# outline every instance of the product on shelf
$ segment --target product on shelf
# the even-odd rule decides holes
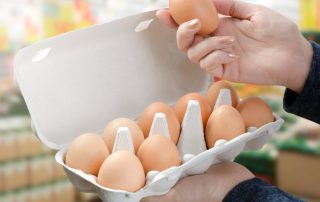
[[[15,133],[9,132],[0,132],[0,162],[3,161],[10,160],[16,158],[17,155],[16,150],[16,135],[13,134]]]
[[[24,160],[18,160],[16,161],[10,161],[6,163],[0,165],[1,174],[0,175],[2,179],[1,178],[2,181],[3,191],[9,191],[17,189],[24,187],[28,185],[28,175],[27,162]]]
[[[30,185],[34,185],[33,186],[45,183],[53,180],[53,169],[51,161],[52,156],[36,156],[38,157],[33,157],[29,163],[29,173],[28,178],[29,176],[29,181]]]
[[[55,183],[54,182],[51,186],[52,194],[52,202],[71,202],[75,202],[76,200],[76,193],[74,188],[70,182],[66,181],[59,181]]]

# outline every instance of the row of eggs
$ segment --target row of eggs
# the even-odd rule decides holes
[[[180,165],[182,161],[177,148],[181,126],[188,104],[189,100],[194,100],[199,101],[207,148],[212,148],[217,140],[221,139],[230,140],[246,132],[246,128],[251,127],[260,127],[265,124],[274,121],[272,111],[268,105],[261,99],[257,97],[253,97],[245,99],[240,102],[238,94],[235,90],[228,82],[222,81],[217,81],[209,88],[205,97],[198,93],[190,93],[180,98],[173,108],[163,102],[156,102],[146,107],[140,116],[138,123],[132,120],[125,118],[119,118],[112,121],[106,126],[102,137],[96,134],[88,133],[81,135],[72,142],[67,151],[65,161],[66,165],[97,177],[97,183],[104,187],[132,192],[138,191],[145,185],[146,179],[146,174],[150,171],[162,171],[168,168]],[[132,153],[124,150],[113,152],[116,136],[119,128],[126,127],[129,129],[134,149]],[[149,134],[155,113],[161,113],[165,114],[168,126],[170,138],[162,134]],[[232,105],[224,105],[214,108],[221,89],[229,89],[231,93]]]

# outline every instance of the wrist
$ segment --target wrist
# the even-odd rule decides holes
[[[311,43],[301,36],[302,39],[298,49],[298,55],[297,53],[292,55],[291,60],[293,60],[293,58],[296,58],[289,71],[288,74],[289,77],[287,83],[284,85],[288,88],[296,92],[297,93],[301,93],[309,74],[311,68],[313,55],[313,49]]]
[[[232,189],[242,182],[254,178],[254,176],[251,172],[241,165],[240,164],[232,163],[222,163],[212,167],[214,167],[215,168],[210,168],[207,172],[208,175],[212,175],[213,179],[211,180],[215,180],[218,185],[214,188],[216,189],[211,192],[211,197],[212,201],[223,201],[223,200],[228,194]]]

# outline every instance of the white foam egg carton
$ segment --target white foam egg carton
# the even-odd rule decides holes
[[[23,49],[16,55],[14,63],[14,76],[16,84],[23,96],[31,116],[33,129],[39,139],[47,146],[56,150],[56,161],[63,166],[70,180],[82,192],[97,192],[102,200],[110,202],[135,202],[146,196],[165,194],[183,177],[202,173],[212,165],[224,161],[232,161],[241,151],[258,149],[270,139],[273,133],[279,129],[283,121],[275,114],[275,121],[258,128],[251,128],[250,131],[229,141],[218,140],[213,148],[206,150],[199,104],[197,101],[190,101],[182,124],[181,134],[177,146],[183,161],[181,166],[173,167],[161,172],[151,171],[147,174],[147,183],[142,189],[134,193],[124,191],[105,188],[96,183],[96,177],[68,167],[64,163],[64,158],[69,144],[78,136],[86,132],[92,132],[101,134],[106,124],[116,118],[123,117],[134,119],[152,102],[159,101],[174,104],[182,95],[192,92],[205,92],[211,83],[211,76],[202,71],[197,65],[190,62],[184,53],[180,52],[176,46],[175,31],[166,27],[155,16],[155,11],[150,11],[111,22],[79,30],[48,39]],[[119,128],[114,150],[133,150],[128,128]],[[161,133],[169,137],[169,132],[165,116],[160,113],[155,116],[150,134]],[[230,92],[223,90],[216,105],[230,104]]]
[[[71,182],[80,190],[87,192],[95,192],[99,194],[100,198],[107,202],[116,202],[120,201],[127,202],[138,202],[143,198],[149,196],[162,195],[166,193],[182,178],[186,176],[194,175],[203,173],[211,166],[218,163],[228,161],[233,161],[238,154],[243,151],[260,149],[282,125],[283,121],[275,114],[275,121],[258,128],[251,127],[246,130],[249,131],[229,141],[221,139],[216,142],[213,148],[207,150],[205,139],[200,107],[199,101],[194,100],[190,100],[182,123],[181,133],[178,142],[177,146],[183,163],[178,167],[172,167],[161,172],[157,171],[150,171],[147,173],[145,186],[137,192],[133,193],[121,190],[115,190],[104,187],[100,185],[96,182],[96,177],[91,175],[86,174],[80,170],[71,168],[65,165],[64,161],[66,153],[66,149],[59,151],[56,155],[57,162],[63,166]],[[120,127],[117,134],[113,151],[126,150],[134,154],[134,149],[130,133],[127,127]],[[157,113],[154,118],[150,131],[149,136],[155,134],[162,134],[170,139],[168,127],[165,114],[161,113]],[[231,99],[230,90],[226,89],[221,89],[215,108],[225,104],[231,106]],[[164,148],[163,152],[167,152]],[[232,127],[232,122],[229,126]]]

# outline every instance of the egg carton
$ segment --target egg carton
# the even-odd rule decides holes
[[[156,101],[160,101],[173,104],[184,94],[192,92],[205,92],[212,82],[211,77],[190,61],[176,46],[176,31],[167,27],[156,18],[155,11],[151,11],[60,35],[43,41],[22,49],[15,57],[14,66],[14,80],[17,87],[21,92],[30,113],[33,130],[42,143],[48,147],[57,150],[56,161],[63,166],[70,180],[82,192],[96,192],[105,201],[115,201],[130,202],[137,201],[146,196],[166,194],[182,177],[202,173],[212,165],[224,161],[232,161],[241,151],[257,149],[267,142],[275,131],[279,129],[283,121],[275,114],[275,121],[257,129],[252,127],[248,132],[228,141],[218,140],[213,148],[206,150],[198,101],[190,101],[182,125],[180,139],[177,146],[183,161],[181,166],[173,167],[161,172],[153,171],[148,173],[146,186],[134,193],[105,188],[96,183],[95,177],[68,167],[64,163],[64,158],[69,144],[79,135],[87,132],[102,133],[106,124],[116,118],[123,117],[134,119],[140,114],[147,105]],[[115,150],[125,149],[131,151],[132,147],[127,128],[120,128],[117,137]],[[169,136],[166,120],[164,114],[156,114],[151,131]],[[217,105],[230,103],[228,91],[222,91]]]
[[[205,139],[200,106],[199,102],[195,100],[190,100],[181,126],[181,132],[177,146],[183,163],[178,167],[172,167],[160,172],[158,171],[149,171],[147,174],[145,187],[134,193],[120,190],[109,189],[98,184],[95,176],[86,174],[80,170],[71,168],[65,165],[64,161],[67,149],[63,149],[56,154],[56,161],[63,166],[70,180],[79,190],[87,192],[95,192],[99,194],[100,198],[107,202],[115,202],[119,201],[128,202],[139,202],[143,197],[161,195],[167,193],[182,177],[204,173],[209,167],[220,162],[233,161],[240,152],[248,150],[255,150],[261,148],[281,126],[284,121],[275,114],[275,121],[267,124],[259,128],[251,127],[247,129],[248,132],[240,135],[232,140],[228,141],[222,139],[218,140],[212,148],[207,150]],[[129,129],[121,126],[118,130],[112,153],[121,150],[126,150],[134,154],[134,149]],[[161,134],[170,138],[166,116],[162,113],[156,113],[150,131],[149,136],[156,134]],[[231,94],[229,89],[222,89],[219,94],[215,107],[216,108],[222,105],[231,105]],[[233,127],[231,122],[230,127]]]

